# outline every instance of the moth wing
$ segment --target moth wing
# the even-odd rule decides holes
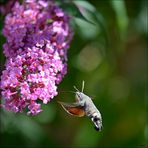
[[[60,105],[61,103],[61,105],[65,111],[71,115],[78,116],[76,117],[81,117],[85,115],[84,107],[80,105],[77,103],[72,103],[58,102]]]

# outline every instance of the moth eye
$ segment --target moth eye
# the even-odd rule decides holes
[[[81,96],[78,92],[77,96],[80,98],[81,98]]]

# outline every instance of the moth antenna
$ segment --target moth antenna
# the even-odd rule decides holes
[[[76,91],[81,92],[75,87],[77,86],[73,86]]]
[[[82,91],[83,93],[85,83],[84,79],[82,82]]]

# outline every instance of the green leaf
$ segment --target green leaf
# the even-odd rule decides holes
[[[88,22],[100,28],[100,30],[102,30],[104,37],[106,41],[106,45],[108,45],[108,37],[106,27],[107,29],[105,21],[102,16],[98,11],[99,10],[94,9],[96,8],[88,2],[86,1],[73,1],[73,2],[78,8],[81,14],[87,21]]]
[[[117,0],[112,0],[111,3],[112,6],[116,14],[116,16],[118,27],[120,33],[121,39],[124,39],[126,36],[126,32],[128,24],[128,17],[126,12],[126,8],[124,0],[116,1]]]
[[[103,33],[104,37],[106,41],[106,45],[108,45],[108,37],[105,22],[101,14],[97,11],[95,7],[88,2],[87,1],[75,0],[67,0],[63,1],[59,1],[60,8],[61,6],[66,12],[72,16],[74,16],[77,20],[77,18],[83,21],[87,21],[86,22],[91,24],[99,28]]]
[[[76,1],[72,1],[68,0],[69,1],[65,1],[61,3],[59,2],[60,7],[64,9],[63,10],[67,12],[68,14],[75,17],[86,21],[86,22],[93,23],[85,17],[81,11],[81,8],[74,2]]]

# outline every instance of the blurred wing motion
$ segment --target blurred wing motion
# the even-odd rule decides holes
[[[60,103],[61,105],[67,113],[68,113],[75,116],[81,117],[85,115],[84,109],[82,105],[81,107],[78,103],[69,103],[59,102],[58,100],[59,105]]]

